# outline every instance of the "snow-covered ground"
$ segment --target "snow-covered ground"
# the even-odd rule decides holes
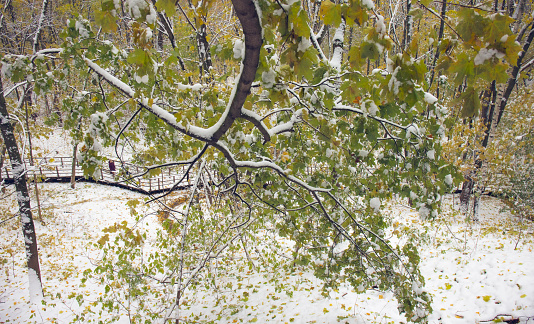
[[[489,321],[501,315],[507,315],[504,319],[516,318],[523,323],[534,323],[534,284],[533,223],[525,221],[519,237],[519,220],[509,213],[501,211],[503,204],[497,199],[483,196],[479,223],[467,223],[464,217],[454,212],[453,197],[448,195],[444,200],[445,212],[434,223],[420,222],[416,212],[391,202],[386,212],[391,214],[397,227],[422,232],[420,249],[422,272],[426,280],[426,288],[433,296],[433,313],[430,317],[430,323],[475,323]],[[78,183],[75,190],[67,184],[39,184],[43,209],[43,222],[36,222],[46,303],[42,305],[29,305],[27,272],[20,225],[16,218],[0,225],[0,261],[2,265],[0,273],[0,323],[70,323],[82,310],[75,298],[67,298],[72,294],[82,294],[88,305],[104,292],[103,287],[88,282],[81,284],[82,271],[95,266],[89,261],[100,252],[91,245],[103,236],[102,229],[125,220],[132,226],[135,222],[125,201],[144,198],[140,194],[95,184]],[[396,303],[391,292],[368,291],[358,295],[349,287],[340,289],[327,298],[321,295],[320,282],[308,273],[275,273],[250,271],[241,272],[238,284],[227,291],[212,291],[200,288],[196,291],[187,291],[185,298],[187,306],[182,314],[191,322],[231,323],[235,322],[282,323],[401,323],[406,320],[396,311]],[[2,221],[16,212],[16,207],[10,196],[0,202]],[[159,225],[156,216],[151,214],[139,225],[151,231]],[[83,322],[106,320],[112,316],[88,314]],[[276,289],[276,281],[283,282],[286,289],[281,291]],[[255,290],[244,298],[245,286]],[[119,322],[127,324],[128,318],[124,315]]]
[[[126,203],[132,199],[144,199],[141,194],[117,188],[88,183],[78,183],[75,189],[71,189],[69,184],[39,184],[42,218],[40,222],[34,207],[45,297],[43,305],[29,304],[28,282],[22,234],[18,218],[9,219],[17,212],[12,186],[0,196],[0,323],[70,323],[85,312],[85,318],[77,322],[106,322],[118,313],[121,323],[129,323],[125,312],[98,315],[101,306],[94,301],[105,292],[104,287],[91,280],[82,283],[83,271],[96,268],[94,262],[102,251],[93,245],[104,235],[103,229],[124,221],[150,234],[161,226],[153,210],[144,210],[148,216],[137,224]],[[504,204],[496,198],[482,197],[479,223],[468,222],[458,211],[458,198],[451,195],[444,198],[442,214],[434,222],[421,222],[416,212],[395,201],[389,202],[383,211],[392,217],[395,230],[419,232],[420,240],[421,269],[426,281],[426,289],[433,297],[431,323],[482,323],[497,319],[516,319],[523,323],[534,323],[534,223],[525,219],[520,227],[519,219],[504,209]],[[368,291],[359,295],[348,285],[332,292],[327,299],[321,293],[321,282],[310,273],[304,271],[260,270],[225,267],[228,278],[219,277],[218,286],[227,288],[217,290],[201,287],[194,290],[187,290],[182,300],[182,315],[186,322],[237,323],[403,323],[406,319],[397,312],[397,304],[391,292]],[[69,137],[56,129],[48,139],[36,139],[33,143],[42,156],[68,156],[72,154]],[[76,301],[76,296],[83,299],[82,306]],[[32,192],[32,207],[37,205]],[[112,149],[104,152],[112,158]]]

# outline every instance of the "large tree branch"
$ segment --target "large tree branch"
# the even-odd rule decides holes
[[[187,135],[211,144],[216,143],[231,127],[236,119],[242,118],[251,122],[258,128],[264,137],[264,142],[270,141],[270,132],[256,115],[242,108],[250,91],[253,80],[254,81],[259,63],[260,52],[263,41],[262,36],[262,29],[255,5],[252,0],[233,0],[235,11],[242,26],[245,37],[245,53],[237,83],[231,96],[227,107],[220,119],[216,124],[206,129],[194,126],[184,126],[177,122],[175,116],[155,105],[150,106],[142,100],[136,100],[141,106],[154,114],[179,131]],[[84,59],[91,69],[103,77],[111,84],[132,99],[135,93],[132,88],[107,72],[89,59]]]
[[[232,95],[228,106],[220,121],[214,126],[217,127],[211,137],[210,141],[218,141],[228,130],[236,119],[242,117],[246,119],[247,115],[243,115],[241,110],[250,91],[252,82],[254,81],[259,62],[260,52],[263,41],[262,38],[262,30],[256,8],[252,0],[232,0],[236,14],[242,26],[243,32],[245,36],[245,53],[237,85]],[[265,143],[270,140],[267,133],[262,131]]]

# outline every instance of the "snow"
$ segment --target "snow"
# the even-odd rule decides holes
[[[424,98],[425,102],[426,102],[431,105],[432,105],[438,101],[438,99],[430,93],[426,92],[425,91]]]
[[[89,38],[90,36],[90,34],[88,30],[86,29],[84,24],[83,23],[83,22],[77,20],[75,23],[75,27],[76,29],[79,33],[81,38]]]
[[[147,1],[143,0],[127,0],[127,2],[130,14],[134,19],[138,19],[141,18],[141,10],[145,10],[148,4]],[[148,15],[147,17],[147,23],[148,21]],[[152,9],[151,12],[154,8],[150,8]]]
[[[522,323],[531,323],[534,315],[534,254],[534,224],[528,219],[521,220],[503,209],[507,206],[496,198],[481,196],[479,222],[471,223],[458,211],[458,195],[447,195],[442,200],[442,211],[434,222],[420,220],[419,213],[429,216],[429,210],[423,205],[417,210],[405,207],[406,201],[382,201],[375,197],[368,202],[370,207],[383,213],[391,222],[396,230],[417,235],[421,263],[420,268],[426,283],[412,282],[412,288],[417,291],[426,291],[433,296],[432,307],[434,311],[429,317],[429,323],[448,323],[455,324],[489,322],[500,314],[506,314],[506,319],[518,319]],[[38,239],[45,296],[42,303],[30,296],[39,296],[29,287],[37,287],[35,273],[28,273],[22,231],[19,221],[12,220],[0,227],[0,259],[2,263],[0,274],[0,322],[19,323],[70,323],[89,306],[94,313],[85,314],[84,323],[103,321],[108,323],[114,315],[119,317],[118,323],[128,323],[128,313],[122,310],[99,314],[100,305],[90,305],[106,290],[96,281],[81,282],[86,269],[95,269],[94,260],[103,252],[93,245],[103,234],[102,230],[116,223],[126,222],[130,227],[137,223],[126,202],[131,199],[144,200],[144,195],[116,188],[87,183],[78,183],[73,190],[68,184],[38,183],[45,225],[36,220],[36,232]],[[369,290],[357,295],[357,289],[343,284],[328,297],[322,296],[320,288],[322,282],[310,272],[296,267],[292,270],[242,267],[221,263],[215,270],[228,273],[228,277],[218,277],[218,289],[202,285],[186,290],[180,316],[191,323],[200,321],[221,323],[244,322],[271,323],[337,323],[340,318],[344,318],[340,323],[406,323],[404,316],[398,312],[393,293]],[[70,141],[59,132],[53,131],[49,140],[35,141],[41,150],[71,154]],[[156,244],[153,232],[161,227],[151,206],[145,209],[146,218],[137,224],[138,229],[148,234],[147,241]],[[7,216],[17,211],[15,198],[11,195],[0,201],[0,208]],[[334,247],[333,253],[341,253],[351,247],[347,240],[342,239]],[[242,252],[233,256],[247,264],[247,258]],[[80,305],[70,294],[82,296]]]
[[[297,47],[297,51],[300,52],[305,52],[312,44],[309,38],[303,37],[301,37],[301,41],[299,43]]]
[[[39,279],[35,270],[30,268],[28,268],[28,282],[30,302],[33,304],[40,304],[44,297],[43,294],[41,283]]]
[[[242,40],[238,39],[237,38],[234,42],[233,52],[234,54],[234,58],[237,59],[244,58],[245,48],[245,44]]]
[[[477,54],[474,60],[474,65],[478,65],[482,64],[487,60],[491,59],[494,57],[498,59],[502,59],[505,55],[505,54],[498,51],[499,50],[493,49],[481,48],[479,52]]]
[[[373,10],[375,7],[375,5],[373,1],[371,0],[362,0],[362,5],[367,8],[371,10]]]
[[[423,221],[427,219],[429,217],[430,213],[430,209],[426,207],[427,206],[423,204],[423,205],[419,207],[418,212],[419,216]]]
[[[427,152],[427,157],[432,160],[436,159],[435,158],[435,150],[433,149],[428,151]]]
[[[375,30],[376,28],[377,33],[383,37],[386,35],[387,29],[384,21],[384,17],[381,15],[377,14],[377,18],[376,25]],[[367,0],[370,1],[372,0]]]
[[[134,78],[136,82],[141,83],[148,84],[149,78],[148,74],[141,77],[136,74],[134,74]]]
[[[458,203],[458,196],[450,196],[443,201],[450,212],[443,213],[435,223],[421,222],[413,210],[388,203],[384,212],[392,215],[400,228],[406,226],[416,231],[422,231],[426,239],[420,242],[421,270],[426,281],[425,287],[414,281],[412,288],[419,290],[424,289],[433,295],[433,312],[430,316],[430,323],[473,323],[490,320],[499,314],[507,314],[526,323],[527,317],[534,315],[534,295],[530,288],[534,285],[533,228],[531,222],[525,230],[516,250],[517,234],[503,234],[503,230],[516,228],[517,221],[511,214],[498,212],[503,206],[496,198],[482,197],[480,223],[471,225],[453,213]],[[28,323],[58,322],[65,323],[73,321],[75,314],[84,310],[76,301],[68,298],[70,293],[81,293],[88,304],[105,291],[95,282],[81,283],[83,270],[93,267],[88,257],[100,253],[88,244],[102,235],[102,229],[118,222],[126,221],[131,225],[134,221],[125,203],[126,199],[143,198],[140,194],[94,184],[78,183],[76,189],[70,189],[68,184],[39,184],[48,209],[53,211],[53,218],[47,218],[47,226],[36,224],[39,237],[43,278],[47,293],[44,298],[46,305],[32,304],[29,299],[28,278],[25,274],[25,259],[19,226],[0,226],[2,256],[8,260],[7,266],[0,273],[1,290],[0,317],[5,322]],[[312,321],[319,323],[336,323],[339,316],[348,317],[342,322],[355,323],[380,323],[384,318],[393,323],[405,322],[404,317],[398,313],[393,293],[370,290],[358,295],[353,288],[343,285],[328,298],[323,297],[319,288],[320,281],[307,272],[286,273],[282,271],[267,273],[246,270],[240,273],[240,281],[234,282],[230,277],[225,282],[234,284],[234,289],[225,292],[226,298],[220,303],[217,291],[198,287],[196,293],[187,290],[188,307],[180,312],[184,318],[199,314],[208,321],[223,323],[257,318],[256,323],[283,322],[306,323]],[[87,314],[87,321],[109,320],[113,314]],[[152,230],[158,226],[153,216],[140,225]],[[249,294],[247,302],[242,301],[246,285],[253,286],[256,292]],[[337,254],[350,246],[344,240],[334,247]],[[127,314],[119,311],[120,323],[127,323]],[[287,289],[277,290],[276,281],[282,281]],[[13,258],[7,251],[7,246],[13,249]],[[38,316],[30,319],[32,309]],[[241,305],[233,312],[233,305]]]
[[[153,25],[156,23],[157,15],[157,14],[154,8],[150,2],[149,5],[150,12],[146,17],[146,22],[151,25]],[[150,36],[152,35],[151,30],[150,31]],[[151,38],[147,36],[148,39]]]
[[[451,174],[448,174],[446,175],[444,180],[447,185],[452,186],[453,182],[453,180]]]
[[[87,58],[84,58],[85,62],[87,63],[89,67],[97,73],[102,76],[109,82],[118,89],[119,89],[131,97],[134,97],[135,93],[130,86],[129,86],[118,79],[102,68]]]
[[[341,66],[343,51],[343,47],[342,47],[344,39],[345,24],[345,20],[342,20],[341,24],[340,24],[336,30],[335,35],[334,33],[333,43],[339,43],[342,45],[340,46],[336,46],[332,55],[332,57],[330,61],[330,65],[335,69],[338,70],[342,67]]]
[[[276,75],[274,71],[270,70],[269,71],[263,72],[262,73],[262,78],[263,86],[266,88],[272,88],[275,82],[275,79]]]
[[[374,101],[371,100],[367,100],[362,103],[362,110],[368,113],[370,116],[375,117],[379,110],[378,106],[376,105]]]
[[[334,247],[333,252],[334,254],[338,254],[341,253],[346,250],[350,247],[350,242],[347,240],[345,240],[338,244]]]
[[[374,209],[376,213],[380,211],[381,202],[379,198],[375,197],[373,198],[371,198],[369,202],[370,207]]]

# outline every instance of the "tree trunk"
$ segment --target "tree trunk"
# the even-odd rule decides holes
[[[29,123],[29,114],[28,107],[29,105],[27,101],[24,105],[25,107],[25,120],[28,139],[30,159],[30,166],[34,166],[33,149],[31,133]],[[40,202],[36,176],[35,177],[35,173],[33,178],[34,184],[35,195],[38,209],[38,218],[41,223],[43,222],[42,217]],[[31,98],[31,93],[33,92],[26,89],[25,88],[25,93],[29,93],[29,95],[25,97],[27,98]]]
[[[433,59],[432,66],[432,72],[427,91],[431,89],[429,88],[431,87],[434,80],[435,72],[435,68],[437,61],[439,58],[440,50],[439,52],[440,43],[443,38],[445,21],[446,17],[446,8],[447,0],[443,0],[443,2],[441,10],[441,20],[437,43],[436,47],[436,51]],[[438,83],[438,87],[439,89],[439,85]],[[439,99],[439,94],[438,97]]]
[[[7,146],[3,145],[0,155],[0,183],[3,179],[2,178],[2,174],[1,169],[3,168],[5,156],[6,151],[6,147]]]
[[[211,73],[210,70],[212,66],[211,54],[209,44],[207,40],[206,24],[202,23],[197,31],[197,44],[201,66],[200,74],[203,75],[205,74],[208,78]]]
[[[534,24],[532,24],[530,32],[524,45],[523,44],[523,49],[518,58],[516,66],[513,67],[512,75],[508,80],[506,89],[500,102],[497,121],[495,127],[497,126],[501,119],[506,105],[514,87],[515,87],[522,65],[522,62],[534,38]]]
[[[469,210],[469,205],[471,194],[473,190],[474,185],[474,181],[470,178],[463,182],[462,189],[460,196],[460,207],[462,212],[467,213]]]
[[[37,241],[30,203],[29,191],[27,186],[25,166],[20,155],[18,147],[14,133],[14,129],[8,118],[7,106],[3,94],[3,88],[1,76],[0,77],[0,128],[10,159],[13,172],[13,176],[17,193],[17,197],[25,244],[28,268],[30,297],[33,302],[38,302],[43,296],[40,270]]]
[[[497,91],[495,81],[492,81],[491,88],[484,93],[485,102],[482,111],[482,117],[486,128],[482,145],[486,149],[490,143],[491,132],[496,129],[501,119],[508,100],[517,81],[524,57],[530,46],[534,38],[534,24],[533,24],[523,47],[523,51],[519,55],[516,66],[513,67],[512,74],[507,83],[506,89],[500,101],[498,109],[498,114],[495,118],[496,93]],[[461,208],[465,213],[467,211],[470,198],[475,184],[473,180],[469,179],[464,182],[460,198]],[[478,159],[475,162],[475,174],[482,166],[482,161]],[[475,199],[475,205],[473,211],[476,212],[478,209],[476,198]],[[491,97],[491,101],[487,102],[489,97]],[[476,219],[477,215],[475,213],[474,217]]]
[[[76,183],[75,179],[76,173],[76,167],[77,159],[76,157],[77,153],[77,149],[78,143],[76,143],[73,148],[72,160],[71,177],[71,182],[70,180],[71,188],[74,189],[75,189],[75,185]]]
[[[406,13],[406,17],[404,23],[404,31],[402,45],[402,51],[405,51],[408,47],[411,41],[413,17],[409,14],[411,10],[411,1],[407,1]]]

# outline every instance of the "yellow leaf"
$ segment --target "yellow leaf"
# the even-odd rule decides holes
[[[491,296],[483,296],[483,300],[486,302],[490,302],[489,301],[491,298]]]
[[[383,295],[379,295],[379,299],[384,299],[384,296]]]
[[[465,317],[460,315],[459,315],[455,315],[456,318],[460,318],[461,319]]]
[[[528,295],[524,294],[520,296],[520,298],[524,298]]]
[[[284,162],[288,161],[290,158],[289,153],[287,152],[283,152],[281,155],[281,161]]]

